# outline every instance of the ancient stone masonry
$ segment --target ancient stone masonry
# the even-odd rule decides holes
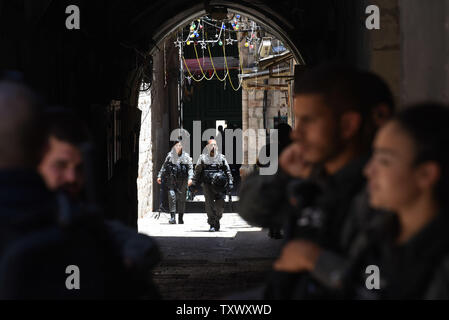
[[[286,77],[293,72],[294,59],[292,57],[280,63],[271,62],[271,71],[263,69],[258,61],[259,58],[255,52],[243,46],[241,41],[240,48],[244,69],[245,77],[243,81],[242,92],[242,130],[253,129],[253,130],[266,129],[268,130],[276,128],[279,121],[293,125],[293,119],[291,111],[291,86]],[[256,144],[250,144],[245,136],[243,147],[244,161],[244,165],[248,165],[249,159],[248,155],[258,151],[253,149],[260,144],[259,140]],[[284,46],[279,40],[268,34],[264,35],[271,37],[273,46]]]
[[[370,53],[370,69],[384,78],[391,88],[397,102],[399,102],[400,96],[400,44],[399,21],[399,9],[397,0],[376,0],[369,3],[378,6],[380,10],[380,29],[369,31]]]
[[[142,120],[139,147],[139,167],[137,183],[138,189],[138,217],[141,218],[151,211],[153,201],[152,194],[153,179],[152,170],[153,166],[152,157],[151,126],[151,95],[149,90],[145,92],[141,92],[139,99],[139,108],[142,112]]]

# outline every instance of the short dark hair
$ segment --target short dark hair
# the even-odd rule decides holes
[[[433,103],[423,103],[406,108],[393,118],[400,126],[403,129],[407,132],[414,142],[415,152],[414,163],[418,165],[425,162],[432,161],[436,162],[440,166],[441,176],[436,188],[436,197],[440,203],[448,208],[449,200],[449,127],[449,106]]]
[[[378,128],[374,123],[373,115],[373,111],[378,105],[385,104],[393,115],[395,107],[393,95],[389,87],[382,78],[372,72],[359,70],[351,66],[337,63],[327,63],[306,71],[300,68],[295,68],[294,91],[295,95],[308,94],[314,94],[322,96],[326,104],[337,114],[341,114],[347,111],[354,111],[360,113],[362,118],[362,122],[360,132],[361,146],[366,149],[370,147],[375,134]]]
[[[390,117],[394,115],[395,111],[395,103],[393,95],[389,87],[383,79],[374,73],[365,71],[360,73],[359,77],[360,103],[364,106],[363,111],[365,113],[363,127],[363,137],[366,144],[371,145],[373,139],[376,133],[379,128],[379,124],[375,120],[375,115],[376,107],[383,105],[387,107]]]
[[[360,75],[359,71],[352,67],[336,63],[326,63],[305,71],[298,68],[295,69],[294,94],[297,95],[314,94],[319,95],[326,101],[326,105],[330,106],[335,112],[340,113],[350,110],[358,111],[362,112],[361,93],[359,81]]]
[[[364,71],[359,73],[360,81],[359,89],[361,89],[361,98],[362,102],[367,108],[367,109],[371,110],[377,106],[383,104],[387,106],[392,115],[395,111],[395,103],[394,99],[393,94],[388,85],[381,77],[372,72]]]
[[[317,67],[304,71],[304,68],[295,67],[294,90],[294,94],[314,94],[321,95],[330,106],[340,111],[352,110],[364,113],[380,104],[385,104],[393,113],[395,106],[393,95],[389,87],[383,79],[374,73],[367,71],[361,71],[351,66],[335,63],[326,63]]]
[[[182,142],[182,137],[179,137],[179,138],[175,140],[171,140],[170,143],[169,142],[171,148],[172,148],[177,144]]]
[[[44,124],[45,136],[48,142],[49,137],[54,137],[59,140],[73,145],[78,146],[91,140],[90,134],[86,124],[77,114],[74,110],[60,107],[47,108],[44,114]]]

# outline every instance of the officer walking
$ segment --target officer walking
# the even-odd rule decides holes
[[[214,232],[220,230],[220,222],[224,209],[224,200],[227,192],[233,188],[233,180],[230,168],[226,160],[225,156],[218,151],[216,139],[210,139],[206,148],[207,152],[200,155],[195,170],[195,174],[193,178],[193,185],[196,186],[200,183],[203,183],[203,187],[205,198],[205,205],[208,218],[208,223],[210,227],[209,231]]]
[[[187,152],[183,152],[181,141],[176,141],[172,149],[168,154],[162,166],[157,179],[158,184],[162,183],[163,178],[168,190],[169,209],[171,217],[169,221],[170,224],[176,224],[175,216],[178,211],[178,223],[183,225],[183,215],[185,211],[185,204],[187,187],[192,184],[193,172],[193,167],[192,160]]]

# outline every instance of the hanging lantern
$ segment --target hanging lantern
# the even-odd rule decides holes
[[[247,42],[245,42],[245,47],[249,47],[249,43]]]

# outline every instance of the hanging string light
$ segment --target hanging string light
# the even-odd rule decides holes
[[[227,71],[225,75],[221,80],[219,77],[214,64],[210,49],[209,45],[208,47],[209,57],[210,57],[211,63],[214,71],[214,75],[216,76],[218,80],[222,82],[226,80],[226,78],[229,74]]]
[[[189,33],[185,39],[177,39],[174,45],[179,45],[178,42],[182,45],[190,45],[194,39],[201,37],[200,31],[204,31],[204,25],[208,25],[216,29],[215,39],[204,39],[204,34],[202,41],[209,44],[220,44],[220,41],[223,45],[222,34],[227,31],[231,34],[231,32],[237,33],[238,32],[250,32],[250,36],[247,37],[248,47],[252,44],[257,44],[260,40],[257,35],[256,29],[259,28],[254,21],[250,21],[250,28],[245,29],[241,27],[247,26],[241,21],[241,15],[235,15],[232,19],[226,22],[224,21],[219,22],[215,20],[211,19],[206,16],[193,21],[190,25]],[[230,45],[238,41],[238,40],[230,38],[226,39],[226,45]],[[226,26],[228,22],[232,27],[231,29]]]
[[[196,47],[194,44],[194,49],[197,61],[202,74],[205,79],[209,81],[210,79],[211,81],[214,76],[214,74],[209,78],[207,78],[202,68],[201,64],[199,60],[198,54],[196,48]],[[203,57],[203,61],[204,63],[204,59]]]
[[[190,25],[189,32],[185,39],[178,37],[174,43],[176,47],[180,47],[193,45],[196,58],[201,74],[200,78],[195,78],[188,66],[183,53],[182,56],[183,63],[189,76],[187,78],[197,82],[204,80],[210,81],[215,77],[220,81],[225,82],[227,77],[233,90],[237,91],[241,88],[243,80],[239,76],[239,83],[237,87],[233,84],[230,74],[227,55],[225,47],[240,41],[231,37],[231,32],[237,33],[242,32],[249,33],[244,44],[246,48],[252,49],[260,40],[257,36],[257,26],[253,20],[247,23],[241,20],[241,15],[236,15],[230,20],[222,21],[218,21],[211,19],[206,16],[193,21]],[[222,47],[223,51],[224,64],[225,72],[223,78],[220,78],[216,69],[209,45],[213,46],[217,44]],[[196,46],[198,43],[203,51],[203,64],[204,62],[204,49],[208,51],[213,73],[209,73],[209,77],[205,74],[202,63],[200,62]],[[206,24],[212,27],[216,30],[215,39],[208,39],[207,34],[204,27]],[[239,61],[239,75],[243,74],[243,68],[239,45],[237,44]],[[226,23],[229,23],[232,28],[227,28]],[[228,38],[226,38],[226,30],[228,33]],[[200,33],[203,35],[200,40]]]
[[[229,82],[231,86],[234,91],[238,91],[241,87],[243,82],[241,77],[239,77],[239,85],[236,89],[234,86],[232,82],[231,75],[230,77],[229,69],[226,56],[226,50],[224,45],[223,48],[224,59],[227,71],[228,77]],[[240,57],[240,50],[238,45],[239,57],[239,65],[240,67],[239,74],[240,76],[243,72],[243,68],[242,61]]]

